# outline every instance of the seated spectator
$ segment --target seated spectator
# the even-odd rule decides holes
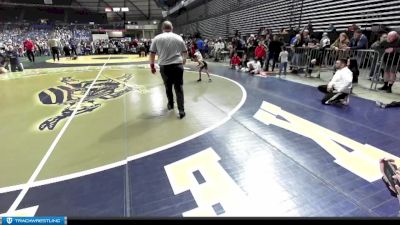
[[[331,80],[327,85],[322,85],[318,87],[318,90],[326,94],[321,101],[321,103],[326,105],[340,103],[347,104],[346,100],[348,100],[348,96],[351,92],[352,85],[353,75],[351,71],[347,66],[347,59],[341,59],[336,62],[336,66],[337,70],[335,74]]]
[[[230,62],[231,68],[232,69],[240,70],[238,69],[240,69],[241,61],[241,60],[237,53],[234,53],[234,55],[231,60]]]
[[[243,55],[241,59],[241,65],[240,65],[242,69],[242,71],[246,71],[248,62],[249,62],[247,55],[248,54],[243,54]]]

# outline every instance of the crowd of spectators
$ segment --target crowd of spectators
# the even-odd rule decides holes
[[[256,74],[267,73],[274,70],[277,63],[281,62],[280,70],[286,73],[285,68],[289,61],[291,72],[295,73],[302,72],[304,68],[295,67],[305,61],[305,52],[309,49],[314,49],[321,52],[317,54],[307,61],[307,76],[311,75],[314,65],[321,64],[322,58],[322,52],[326,49],[336,55],[336,59],[343,58],[351,59],[353,70],[358,70],[358,67],[367,67],[371,68],[370,80],[374,75],[375,69],[381,63],[394,63],[390,68],[383,68],[380,72],[384,81],[384,85],[379,89],[390,93],[392,86],[396,79],[396,73],[399,68],[398,56],[395,57],[390,54],[400,54],[400,41],[399,34],[393,31],[386,29],[382,29],[372,32],[363,30],[355,24],[351,25],[346,32],[338,33],[332,24],[323,32],[314,32],[311,22],[303,28],[291,30],[283,28],[278,33],[274,33],[269,29],[262,28],[255,34],[242,35],[239,31],[235,31],[233,37],[228,39],[220,37],[213,39],[203,39],[199,33],[192,35],[182,35],[186,41],[190,56],[193,57],[195,50],[198,49],[202,53],[204,58],[212,58],[217,61],[229,59],[231,68],[248,72],[251,74]],[[367,57],[363,56],[355,56],[354,52],[368,49],[375,50],[377,54],[371,54]],[[358,71],[353,77],[354,84],[358,82]],[[284,50],[287,50],[290,55],[289,60]],[[380,59],[386,52],[386,58],[382,60]],[[364,65],[366,60],[370,65]],[[335,61],[333,59],[332,67]]]
[[[47,26],[43,25],[39,26],[24,24],[4,24],[0,26],[0,66],[1,68],[0,73],[6,71],[5,68],[8,68],[12,71],[23,71],[23,66],[19,58],[23,57],[27,57],[30,62],[34,63],[37,56],[48,56],[52,55],[54,61],[59,60],[60,55],[74,59],[79,55],[104,54],[136,53],[143,57],[147,56],[151,44],[151,40],[141,39],[143,40],[124,38],[112,39],[99,39],[93,40],[92,32],[87,26],[69,25]]]

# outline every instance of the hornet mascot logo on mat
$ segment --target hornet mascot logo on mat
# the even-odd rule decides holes
[[[77,106],[80,100],[84,95],[93,81],[94,80],[86,81],[82,81],[76,80],[70,77],[65,77],[60,80],[65,85],[50,88],[39,93],[38,95],[40,102],[46,105],[52,105],[56,104],[65,106],[61,114],[54,117],[50,117],[39,125],[39,130],[53,130],[60,120],[70,117]],[[114,99],[127,93],[133,90],[143,93],[145,89],[139,85],[129,85],[125,84],[132,78],[132,74],[124,74],[123,76],[116,78],[108,78],[103,80],[99,80],[95,83],[77,111],[76,115],[91,112],[102,105],[98,102],[101,100],[107,100]]]

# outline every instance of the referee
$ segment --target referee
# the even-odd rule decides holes
[[[50,47],[52,56],[53,56],[53,60],[55,63],[56,55],[57,57],[58,62],[59,60],[59,50],[60,42],[56,37],[55,35],[52,35],[52,38],[48,40],[48,46]]]
[[[179,112],[178,118],[182,119],[185,115],[184,106],[183,79],[183,71],[184,73],[183,65],[186,63],[187,51],[185,44],[182,37],[172,32],[173,28],[172,23],[166,20],[162,25],[163,33],[156,36],[153,40],[150,49],[150,63],[151,71],[154,75],[156,73],[155,62],[155,55],[158,54],[158,63],[160,67],[160,71],[165,87],[168,100],[167,108],[171,111],[174,107],[174,101],[172,87],[174,87],[177,100],[177,104]]]

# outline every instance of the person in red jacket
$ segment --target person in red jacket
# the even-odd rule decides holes
[[[263,44],[264,43],[260,41],[258,45],[255,50],[255,59],[256,61],[260,61],[261,65],[261,67],[263,67],[263,63],[266,55],[266,50]]]
[[[35,46],[33,42],[30,38],[27,38],[24,42],[23,44],[25,49],[27,53],[28,58],[30,62],[35,62],[35,59],[33,51],[34,51]]]
[[[236,52],[235,52],[233,57],[231,58],[231,62],[230,62],[232,70],[233,69],[239,70],[238,69],[240,68],[241,60],[239,56],[238,56]]]

